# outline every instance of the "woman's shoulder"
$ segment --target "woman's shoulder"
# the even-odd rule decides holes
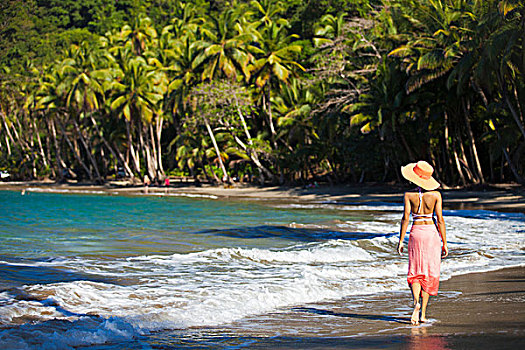
[[[441,198],[441,192],[437,191],[438,190],[434,190],[432,191],[427,191],[426,193],[430,194],[437,197]]]
[[[422,195],[426,197],[428,195],[432,197],[439,198],[441,198],[441,192],[440,192],[436,190],[431,190],[433,191],[421,191]],[[409,198],[414,196],[417,197],[419,196],[419,191],[416,189],[412,189],[414,190],[409,190],[405,191],[404,196]]]
[[[418,196],[418,192],[416,191],[407,191],[404,193],[404,197],[408,197],[408,198],[412,196]]]
[[[433,202],[438,202],[442,200],[441,194],[439,191],[435,191],[429,191],[425,192],[425,194],[424,198],[426,198],[426,200],[429,200]]]

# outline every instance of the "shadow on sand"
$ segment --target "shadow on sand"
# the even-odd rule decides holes
[[[382,321],[399,323],[406,324],[411,324],[410,318],[406,317],[397,317],[385,315],[360,314],[350,313],[342,313],[334,312],[329,310],[325,310],[314,308],[299,307],[297,308],[292,308],[292,311],[308,313],[312,313],[318,315],[325,315],[339,317],[344,317],[361,319]]]

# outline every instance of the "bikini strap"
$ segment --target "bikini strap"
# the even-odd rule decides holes
[[[426,214],[421,214],[422,206],[423,202],[422,200],[423,194],[420,187],[418,187],[419,205],[419,206],[418,210],[416,214],[412,213],[413,221],[417,221],[419,220],[423,221],[424,220],[428,220],[433,218],[433,214],[432,213]]]
[[[422,194],[421,189],[422,188],[418,187],[419,204],[419,205],[417,213],[420,214],[422,207]]]

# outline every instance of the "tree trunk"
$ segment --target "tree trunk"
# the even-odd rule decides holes
[[[138,140],[137,157],[143,161],[145,160],[146,162],[146,173],[148,173],[148,164],[147,159],[145,155],[144,143],[143,136],[143,126],[140,120],[139,120],[137,129],[138,135]]]
[[[271,105],[271,88],[270,84],[271,78],[271,74],[270,72],[270,77],[268,80],[268,87],[267,104],[267,108],[269,123],[270,128],[271,132],[271,139],[275,150],[277,150],[278,149],[276,139],[275,141],[276,131],[273,122],[272,108]]]
[[[54,167],[50,164],[52,164],[51,150],[52,152],[51,140],[52,138],[48,136],[45,138],[46,146],[46,150],[45,148],[47,158],[49,163],[49,168],[51,172],[50,177],[54,179],[57,179],[57,175]],[[46,126],[49,126],[47,125],[49,124],[45,123]],[[49,135],[49,128],[48,130],[48,135]]]
[[[466,153],[464,148],[463,145],[463,141],[460,132],[457,132],[458,139],[459,149],[461,153],[461,156],[459,160],[460,162],[463,166],[465,170],[469,182],[478,183],[479,183],[479,181],[474,175],[470,169],[469,163],[466,157]]]
[[[238,104],[237,105],[237,111],[240,118],[245,133],[247,137],[247,142],[251,147],[248,151],[246,146],[244,144],[244,147],[240,144],[247,153],[259,170],[261,183],[264,183],[264,174],[266,174],[269,178],[273,180],[274,176],[267,168],[263,166],[259,159],[256,151],[253,147],[253,143],[251,135],[247,126],[247,124]]]
[[[49,119],[48,123],[48,127],[50,131],[55,149],[55,154],[57,162],[58,178],[59,181],[62,181],[64,177],[63,171],[61,171],[67,167],[62,165],[64,164],[64,163],[61,156],[60,148],[58,143],[56,130],[55,126],[54,121],[53,119]]]
[[[89,113],[89,116],[92,123],[98,135],[102,141],[105,146],[111,154],[114,159],[118,164],[118,158],[115,151],[113,149],[106,139],[102,133],[95,120],[92,113]],[[118,171],[118,168],[114,170]]]
[[[76,131],[79,136],[79,138],[93,167],[96,175],[96,178],[99,183],[103,183],[98,167],[98,166],[89,146],[86,141],[75,118],[73,116],[72,120]]]
[[[11,156],[11,147],[9,142],[10,140],[13,146],[15,145],[15,142],[11,133],[4,113],[2,108],[2,111],[0,111],[0,116],[1,116],[5,131],[6,131],[6,145],[8,149],[8,155]]]
[[[140,171],[140,165],[139,161],[136,156],[130,129],[131,129],[130,120],[129,122],[126,118],[126,129],[128,144],[128,149],[131,156],[131,159],[136,172],[140,177],[141,172]]]
[[[233,135],[234,139],[237,143],[247,154],[257,167],[259,171],[261,183],[264,183],[264,177],[263,173],[267,175],[269,178],[273,178],[273,174],[266,168],[260,162],[258,158],[255,153],[250,151],[244,142],[241,140],[235,135]]]
[[[271,88],[269,84],[268,83],[267,102],[267,108],[269,123],[270,128],[272,136],[273,137],[276,133],[273,122],[273,118],[271,104]]]
[[[12,126],[13,132],[17,141],[21,151],[24,156],[25,159],[29,162],[33,162],[34,158],[33,149],[21,135],[24,135],[24,129],[21,124],[19,118],[15,118],[16,123],[20,130],[20,134],[17,130],[15,125],[13,124]]]
[[[517,110],[519,114],[519,119],[520,119],[522,126],[525,122],[524,113],[523,109],[521,105],[520,98],[516,87],[514,83],[513,88],[513,94],[516,102]],[[525,20],[524,18],[524,22],[525,24]],[[525,57],[525,52],[524,55]]]
[[[525,140],[525,129],[523,125],[520,120],[519,116],[517,112],[513,106],[507,94],[505,92],[504,94],[504,98],[507,105],[514,119],[524,138]]]
[[[130,175],[131,179],[134,179],[134,175],[133,172],[130,167],[128,161],[122,154],[116,145],[114,143],[114,149],[122,163],[125,170],[129,177]]]
[[[444,113],[444,124],[445,128],[444,129],[445,149],[444,156],[447,162],[450,172],[451,177],[452,179],[452,174],[453,164],[452,159],[450,155],[450,149],[449,134],[448,119],[448,115],[446,111]]]
[[[162,156],[161,139],[162,135],[163,121],[163,117],[161,116],[157,116],[156,123],[156,130],[157,154],[157,158],[158,168],[161,176],[165,177],[165,172],[163,167]]]
[[[498,71],[497,74],[497,79],[499,83],[501,92],[502,92],[503,96],[503,98],[509,109],[509,110],[515,121],[524,138],[525,138],[525,128],[523,124],[520,119],[520,117],[511,102],[508,95],[506,86],[505,81],[500,71]]]
[[[158,158],[156,138],[155,138],[153,130],[153,125],[150,123],[148,126],[149,135],[149,139],[148,142],[151,146],[150,148],[151,152],[151,156],[152,168],[153,168],[155,172],[155,176],[158,177],[158,161],[157,163]]]
[[[76,159],[79,163],[84,169],[88,175],[89,178],[92,182],[94,180],[91,172],[87,166],[83,161],[78,153],[78,151],[71,141],[70,140],[62,123],[58,122],[62,132],[62,134],[73,153]]]
[[[524,179],[520,176],[514,164],[511,159],[505,146],[501,142],[501,137],[498,131],[497,131],[495,123],[491,120],[492,129],[493,129],[500,143],[502,151],[517,182],[523,184]],[[488,107],[488,100],[485,95],[482,89],[475,84],[473,84],[475,89],[476,89],[482,98],[483,101],[486,108]],[[490,166],[492,182],[494,180],[494,176],[492,162],[492,157],[490,154],[491,158],[491,168]],[[517,100],[518,104],[518,108],[520,111],[520,107],[519,103],[516,89],[514,89],[514,94]]]
[[[8,155],[10,158],[12,151],[11,153],[11,148],[9,139],[7,135],[7,134],[6,132],[5,138],[6,146],[8,151]]]
[[[464,111],[464,117],[466,125],[467,132],[469,137],[470,144],[473,155],[474,160],[477,173],[479,180],[482,184],[485,182],[481,167],[480,161],[478,156],[477,149],[474,136],[473,137],[473,133],[471,129],[470,121],[468,115],[468,109],[466,105],[465,106],[465,102],[463,99],[462,104]]]
[[[37,142],[39,147],[39,152],[42,158],[43,164],[46,169],[48,167],[48,163],[46,155],[44,151],[40,136],[39,131],[36,124],[35,119],[32,120],[32,125],[37,138]]]
[[[144,133],[146,137],[145,143],[143,137],[141,137],[142,145],[144,152],[146,164],[147,171],[149,175],[150,179],[154,180],[154,178],[158,180],[156,171],[153,160],[152,159],[153,155],[151,150],[152,142],[150,139],[148,132],[149,126],[147,127],[142,127],[141,129]]]
[[[456,148],[456,143],[453,138],[453,144],[452,146],[454,158],[457,170],[458,173],[463,186],[466,186],[466,180],[462,171],[461,165],[459,159]]]
[[[518,183],[524,184],[524,180],[519,174],[510,157],[506,148],[502,143],[501,145],[501,137],[499,133],[496,128],[494,123],[491,124],[495,126],[494,127],[493,129],[497,137],[500,142],[502,151],[513,174],[515,178]]]
[[[36,158],[34,148],[35,150],[34,139],[34,135],[31,135],[30,142],[32,158],[32,178],[35,179],[37,178],[37,171]]]
[[[221,155],[218,145],[214,136],[214,134],[206,117],[204,117],[204,122],[215,149],[221,169],[223,173],[222,182],[226,182],[223,180],[229,181],[229,177],[224,166]]]
[[[152,158],[151,163],[152,161],[152,167],[155,171],[155,175],[158,179],[162,179],[164,175],[160,172],[159,165],[159,153],[158,146],[153,128],[153,124],[149,124],[150,144],[151,144]],[[156,126],[157,122],[155,119],[155,124]]]

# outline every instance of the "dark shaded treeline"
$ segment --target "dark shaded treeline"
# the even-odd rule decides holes
[[[4,2],[1,13],[0,168],[8,169],[15,178],[75,178],[101,182],[116,175],[161,179],[168,175],[187,175],[218,182],[234,177],[262,182],[299,183],[313,180],[335,182],[400,181],[399,166],[422,158],[436,166],[440,181],[448,185],[469,185],[490,182],[522,181],[525,174],[525,84],[522,73],[525,67],[525,8],[521,1],[400,0],[280,1],[183,1],[99,0],[73,1],[34,0]]]

